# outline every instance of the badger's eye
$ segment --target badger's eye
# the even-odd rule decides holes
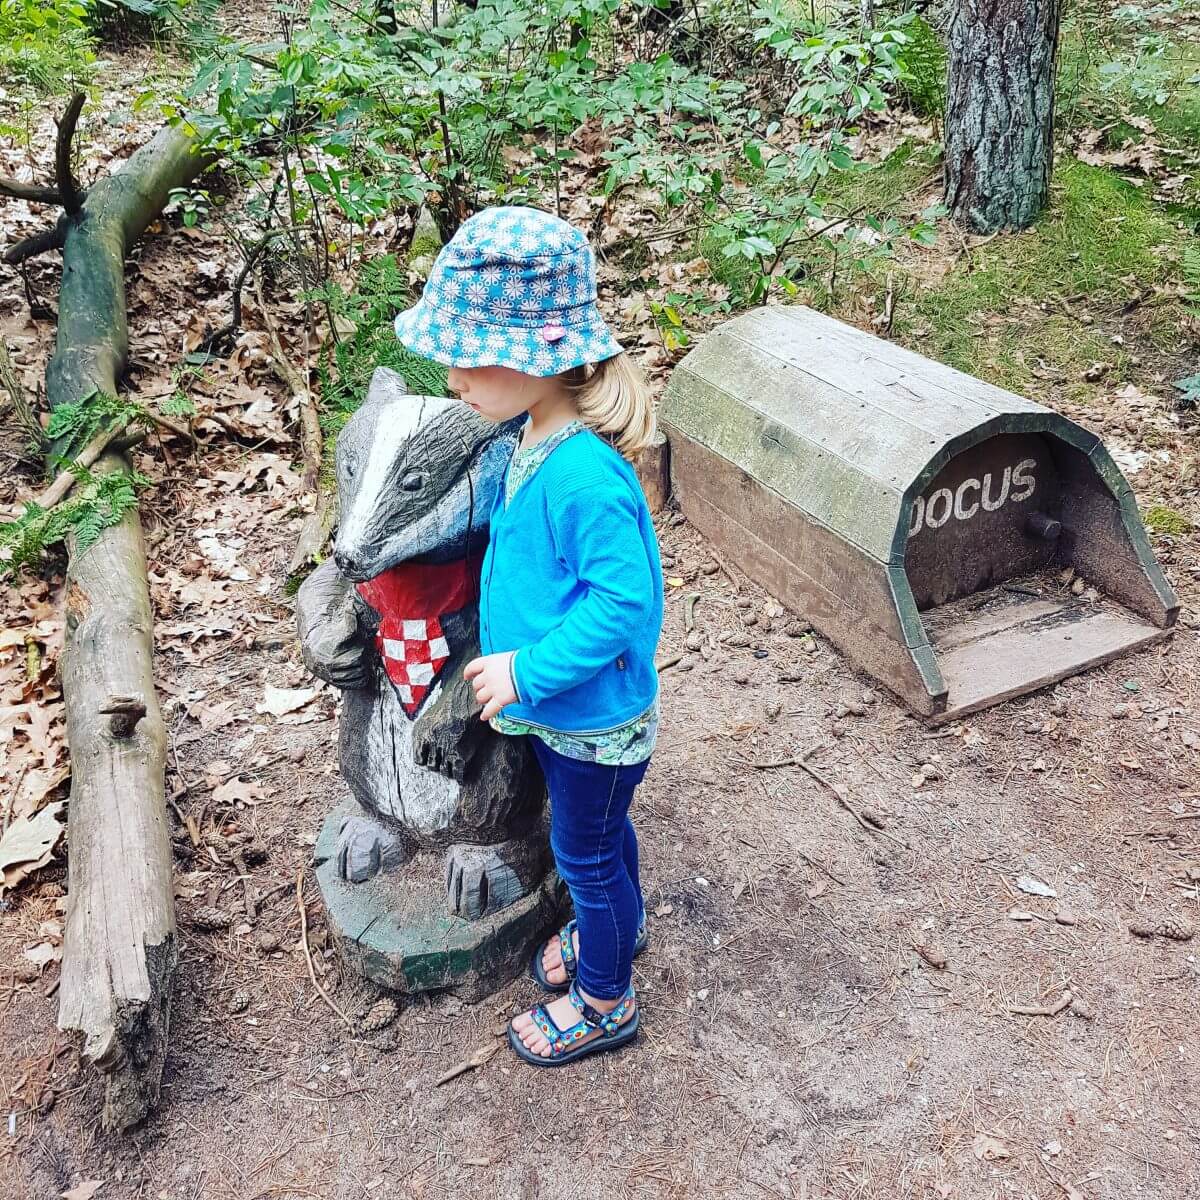
[[[414,472],[405,475],[402,480],[400,485],[403,490],[410,492],[417,492],[423,489],[424,483],[422,475]]]

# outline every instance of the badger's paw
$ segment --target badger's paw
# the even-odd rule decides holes
[[[403,864],[411,855],[402,838],[381,823],[365,815],[356,814],[346,819],[339,833],[335,858],[339,877],[347,882],[358,883],[365,881],[384,871],[393,869]]]
[[[455,844],[448,849],[446,860],[446,884],[448,904],[451,912],[466,919],[475,919],[507,907],[533,890],[544,877],[548,863],[548,851],[543,834],[539,837],[516,839],[490,845]]]
[[[414,726],[412,743],[414,760],[417,764],[459,783],[465,783],[482,746],[497,735],[475,717],[465,718],[452,713],[438,712],[418,719]]]

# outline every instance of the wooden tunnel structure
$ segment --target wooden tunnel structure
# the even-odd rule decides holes
[[[941,721],[1022,694],[1165,636],[1177,617],[1178,601],[1151,552],[1130,487],[1097,436],[1045,407],[801,306],[760,308],[721,325],[688,354],[674,372],[660,413],[671,442],[672,487],[685,514],[715,545],[919,713]],[[1062,581],[1069,566],[1090,588],[1077,596]]]

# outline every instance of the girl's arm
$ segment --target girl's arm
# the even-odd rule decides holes
[[[653,569],[639,529],[639,508],[626,488],[591,483],[554,499],[549,516],[558,549],[584,586],[585,593],[560,623],[537,642],[519,649],[511,665],[519,702],[535,704],[586,681],[628,648],[634,631],[651,619],[654,593]]]

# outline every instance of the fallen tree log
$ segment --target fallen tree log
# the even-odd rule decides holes
[[[158,1101],[167,1040],[176,951],[171,854],[165,794],[166,736],[152,675],[152,621],[142,529],[135,508],[80,554],[69,544],[63,686],[72,774],[68,824],[69,882],[58,1027],[84,1033],[84,1056],[107,1076],[102,1124],[107,1129],[125,1130],[143,1120]],[[162,209],[172,189],[186,185],[206,164],[184,127],[165,128],[115,173],[80,193],[75,190],[61,138],[57,160],[57,191],[64,203],[63,269],[56,346],[45,376],[50,407],[76,403],[96,392],[115,394],[129,353],[123,269],[127,252]],[[131,469],[124,452],[109,446],[91,468],[98,474]],[[63,447],[55,446],[48,459],[52,465]]]

